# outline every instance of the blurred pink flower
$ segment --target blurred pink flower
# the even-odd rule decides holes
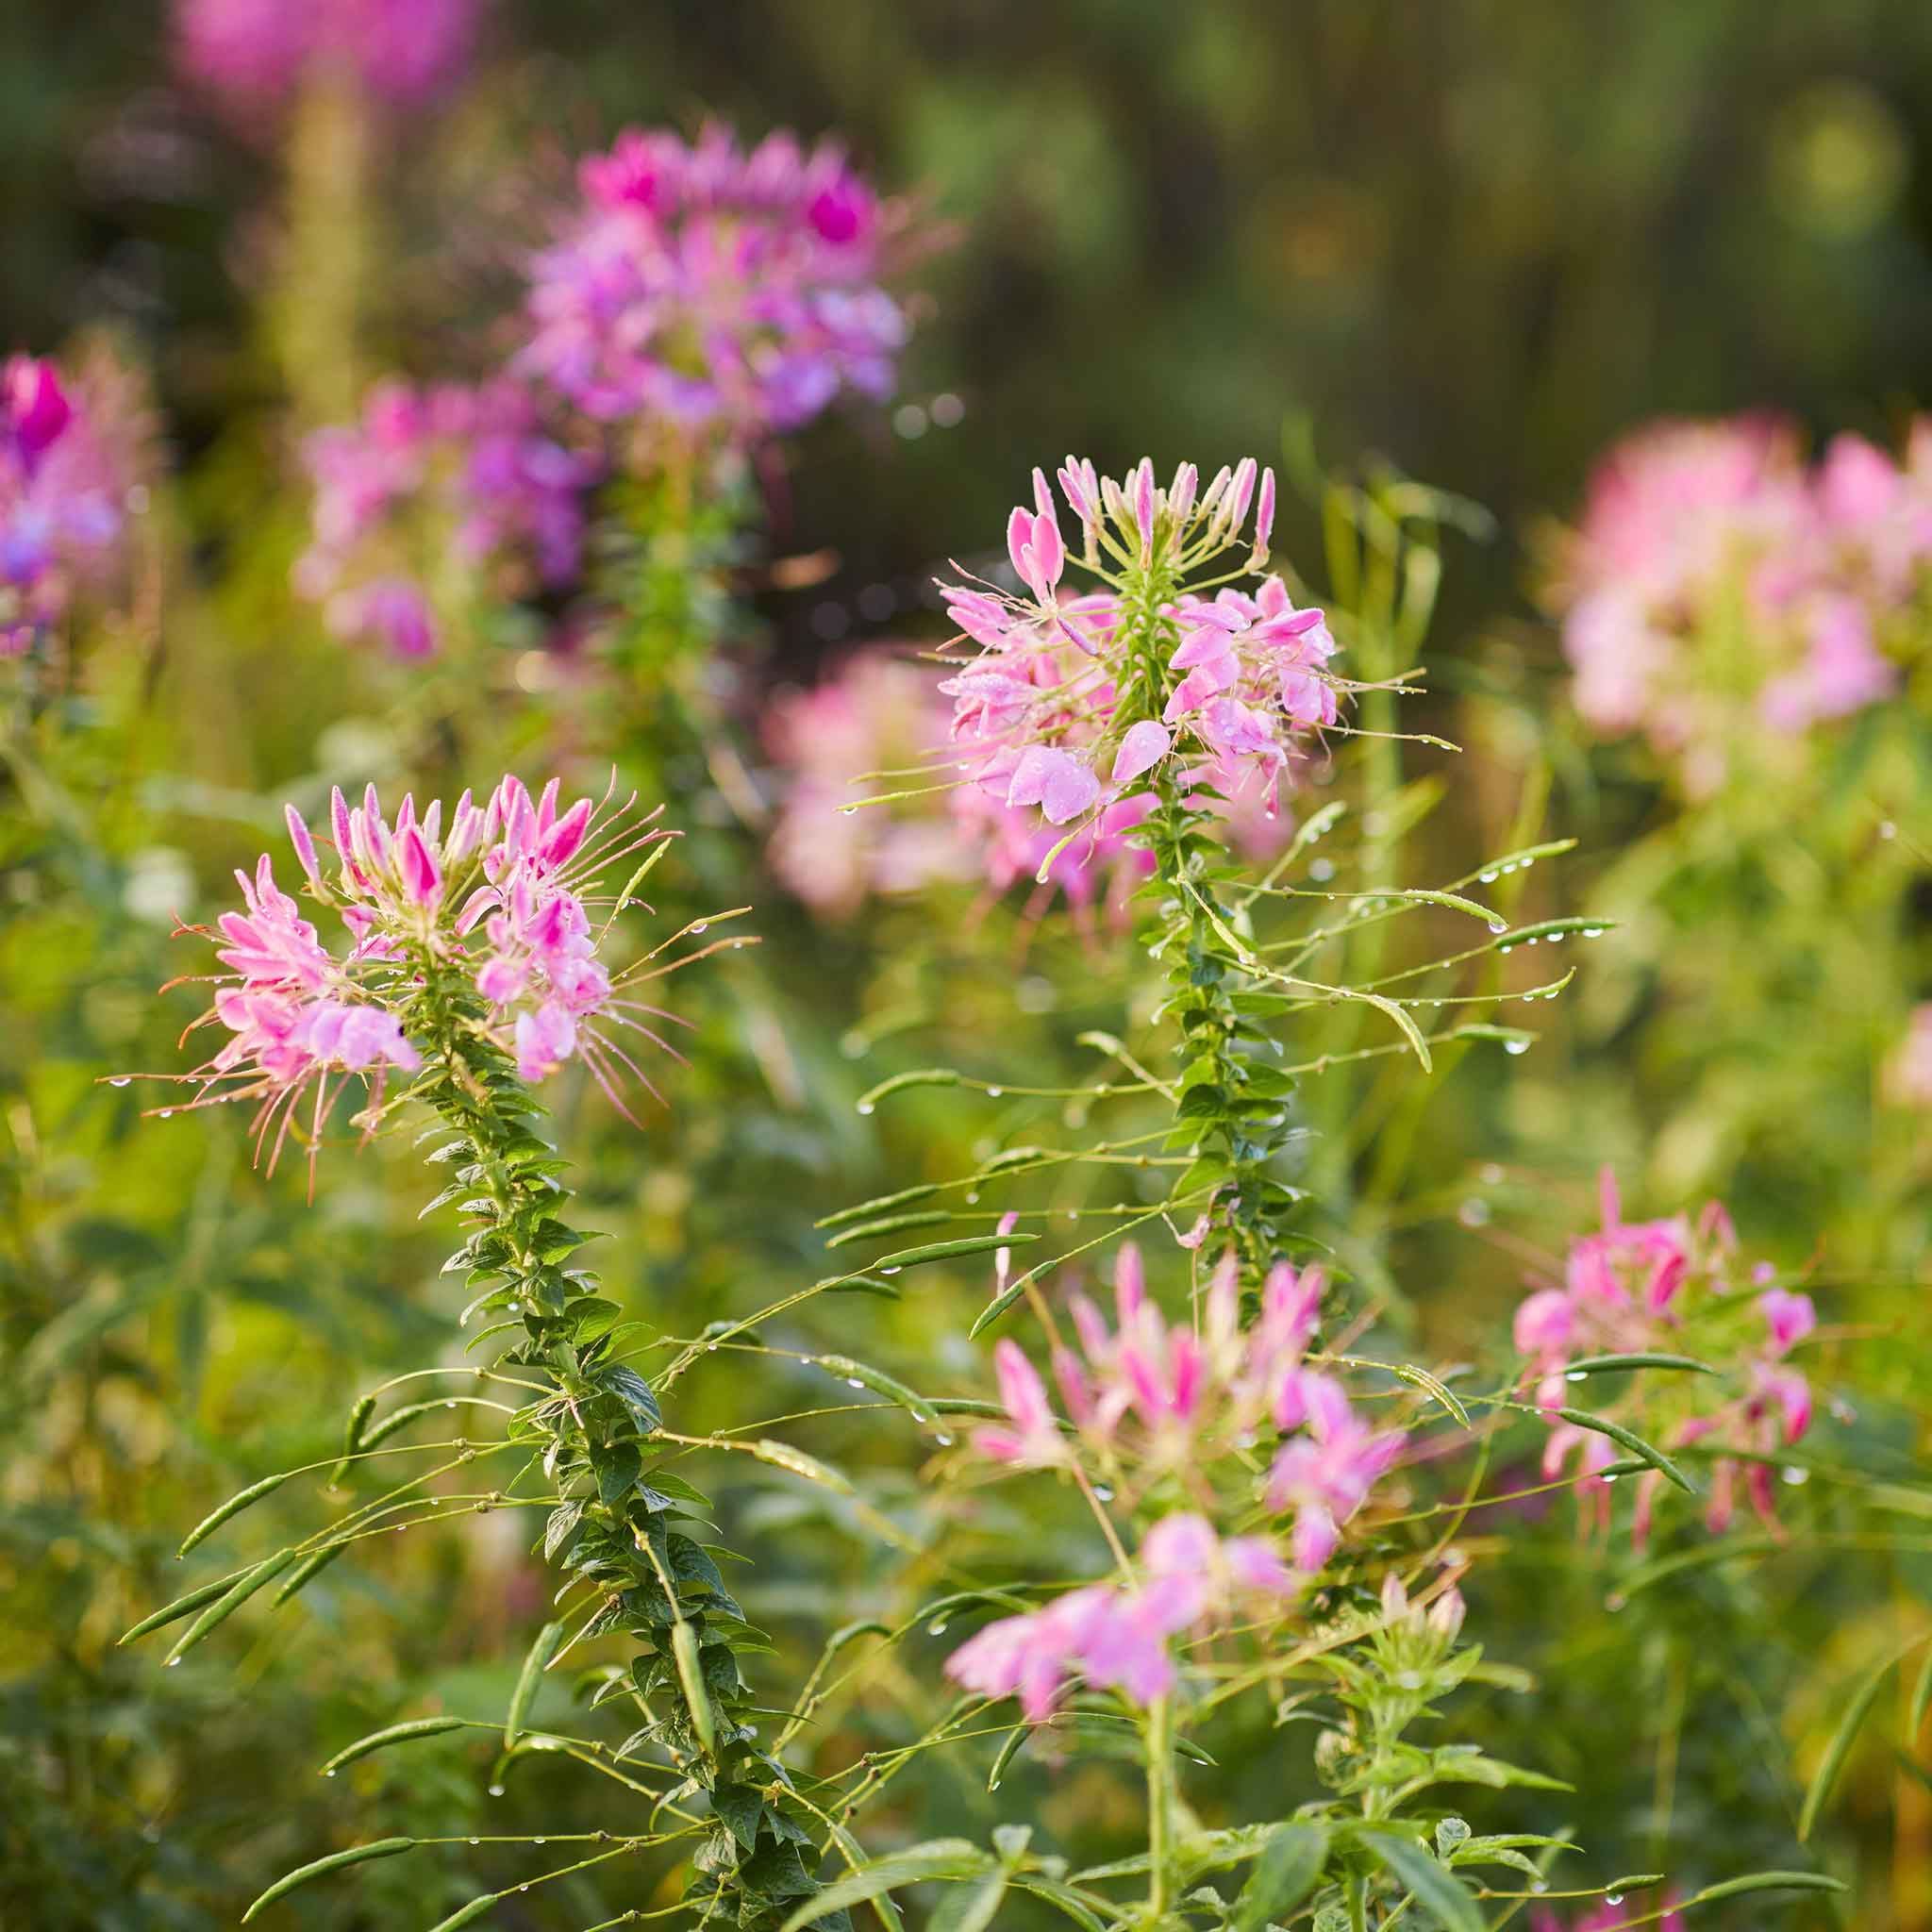
[[[373,388],[358,424],[324,429],[309,438],[303,453],[314,486],[311,544],[295,565],[294,581],[302,595],[324,604],[330,629],[345,639],[378,641],[403,658],[430,656],[440,645],[440,622],[426,586],[458,580],[473,594],[516,595],[529,588],[566,586],[577,574],[585,523],[584,495],[598,475],[596,460],[570,450],[544,431],[531,394],[513,380],[499,378],[475,389],[450,384],[420,390],[394,378]]]
[[[519,363],[597,421],[659,418],[688,430],[747,443],[803,426],[847,389],[878,400],[890,393],[908,325],[898,306],[878,283],[893,218],[831,144],[806,151],[790,133],[775,133],[746,153],[725,127],[710,124],[691,145],[673,133],[629,131],[578,170],[582,202],[567,218],[558,240],[530,263],[529,340]]]
[[[212,91],[242,114],[257,114],[283,104],[305,79],[319,75],[353,76],[369,94],[396,107],[417,107],[449,86],[468,65],[475,35],[478,0],[176,0],[175,23],[179,64],[190,79]]]
[[[1897,1105],[1921,1108],[1932,1108],[1932,1002],[1915,1007],[1903,1038],[1885,1068],[1884,1084],[1889,1096]]]
[[[1694,1225],[1684,1216],[1644,1223],[1624,1223],[1613,1174],[1606,1168],[1601,1178],[1603,1228],[1571,1242],[1562,1287],[1539,1287],[1517,1308],[1512,1336],[1551,1425],[1543,1457],[1544,1474],[1554,1477],[1574,1460],[1579,1500],[1599,1524],[1607,1524],[1610,1494],[1603,1472],[1618,1459],[1615,1445],[1603,1433],[1561,1419],[1571,1362],[1586,1355],[1689,1355],[1724,1365],[1743,1392],[1724,1396],[1720,1382],[1695,1374],[1671,1372],[1656,1389],[1646,1374],[1634,1374],[1622,1397],[1598,1410],[1674,1450],[1698,1442],[1767,1456],[1799,1439],[1809,1425],[1811,1406],[1807,1381],[1779,1359],[1816,1327],[1810,1297],[1775,1287],[1774,1273],[1760,1263],[1748,1276],[1762,1291],[1746,1301],[1730,1217],[1717,1202],[1708,1205]],[[1633,1536],[1641,1547],[1646,1540],[1663,1476],[1653,1469],[1637,1475]],[[1720,1530],[1729,1522],[1736,1465],[1720,1454],[1715,1462],[1709,1527]],[[1774,1523],[1769,1468],[1753,1462],[1745,1474],[1752,1500],[1767,1523]]]
[[[71,391],[50,361],[18,355],[0,364],[0,657],[20,655],[66,616],[81,591],[102,589],[118,567],[132,480],[109,423],[103,422],[86,399]]]
[[[1208,1631],[1248,1603],[1292,1596],[1302,1585],[1264,1538],[1219,1538],[1205,1517],[1185,1513],[1166,1516],[1152,1526],[1141,1545],[1136,1578],[1122,1586],[1095,1584],[1064,1594],[1039,1610],[1001,1620],[985,1627],[948,1657],[945,1672],[967,1689],[992,1699],[1016,1695],[1029,1723],[1049,1718],[1063,1690],[1075,1683],[1118,1690],[1143,1707],[1173,1690],[1177,1679],[1170,1641],[1183,1633]]]

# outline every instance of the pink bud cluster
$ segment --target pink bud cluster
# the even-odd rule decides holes
[[[1736,1233],[1722,1205],[1709,1203],[1694,1225],[1684,1216],[1643,1223],[1624,1223],[1615,1177],[1607,1168],[1601,1178],[1603,1228],[1572,1243],[1562,1285],[1538,1288],[1516,1309],[1513,1340],[1537,1383],[1537,1404],[1552,1417],[1544,1471],[1554,1476],[1575,1457],[1586,1501],[1606,1524],[1610,1497],[1602,1474],[1619,1453],[1607,1438],[1555,1416],[1567,1402],[1570,1364],[1594,1355],[1685,1354],[1716,1356],[1740,1391],[1713,1399],[1714,1381],[1693,1374],[1638,1374],[1622,1406],[1598,1410],[1658,1437],[1671,1451],[1705,1442],[1768,1457],[1806,1434],[1813,1410],[1808,1382],[1783,1359],[1816,1325],[1810,1297],[1776,1287],[1766,1263],[1752,1269],[1748,1289],[1740,1281]],[[1719,1454],[1707,1522],[1715,1533],[1728,1526],[1733,1510],[1738,1464]],[[1745,1464],[1746,1489],[1761,1518],[1774,1524],[1772,1472],[1763,1461]],[[1651,1470],[1639,1476],[1635,1539],[1640,1547],[1647,1539],[1661,1474]]]
[[[530,264],[529,339],[519,364],[599,422],[656,418],[697,434],[747,444],[808,423],[846,389],[878,399],[890,392],[907,322],[879,282],[891,221],[866,182],[829,143],[808,152],[788,133],[775,133],[746,153],[727,129],[712,124],[691,144],[672,133],[630,131],[578,169],[582,205],[569,216],[559,239]]]
[[[965,1688],[991,1699],[1016,1696],[1028,1722],[1040,1723],[1050,1717],[1063,1691],[1074,1684],[1114,1689],[1143,1707],[1170,1692],[1177,1682],[1172,1641],[1185,1633],[1206,1633],[1245,1608],[1293,1596],[1302,1586],[1267,1540],[1256,1537],[1221,1538],[1203,1515],[1181,1513],[1165,1516],[1148,1531],[1128,1581],[1091,1585],[1061,1595],[1040,1610],[999,1620],[980,1631],[947,1658],[945,1672]]]
[[[1364,1424],[1337,1379],[1304,1364],[1325,1284],[1322,1271],[1277,1263],[1266,1279],[1257,1320],[1241,1328],[1237,1264],[1231,1254],[1213,1271],[1199,1326],[1168,1323],[1147,1293],[1140,1250],[1125,1242],[1115,1261],[1116,1329],[1080,1294],[1068,1305],[1080,1347],[1056,1346],[1051,1370],[1068,1421],[1063,1424],[1040,1376],[1016,1342],[1001,1341],[994,1359],[1007,1422],[975,1432],[974,1448],[999,1464],[1034,1468],[1071,1467],[1078,1457],[1138,1486],[1172,1477],[1212,1500],[1204,1477],[1212,1465],[1249,1450],[1265,1429],[1283,1435],[1262,1486],[1269,1509],[1294,1514],[1291,1546],[1296,1569],[1312,1574],[1334,1556],[1345,1524],[1401,1454],[1403,1437]]]
[[[1723,778],[1742,700],[1773,733],[1790,736],[1889,697],[1898,686],[1895,630],[1925,587],[1932,565],[1932,418],[1915,425],[1902,463],[1857,436],[1840,436],[1813,467],[1803,464],[1795,433],[1776,418],[1754,416],[1715,423],[1659,423],[1612,449],[1593,475],[1581,525],[1568,540],[1549,600],[1562,614],[1565,650],[1575,672],[1574,703],[1585,723],[1606,737],[1641,731],[1661,753],[1682,760],[1687,784],[1706,791]]]
[[[237,114],[250,118],[279,106],[308,78],[350,76],[369,94],[396,106],[415,106],[445,89],[467,65],[475,37],[476,0],[307,0],[297,7],[285,0],[175,0],[175,26],[179,64],[188,78],[214,92]]]
[[[420,391],[400,380],[385,381],[371,392],[359,424],[324,429],[309,439],[303,453],[314,485],[312,541],[294,570],[297,589],[323,606],[331,630],[346,640],[380,642],[398,658],[425,658],[439,646],[438,593],[453,584],[514,595],[526,589],[566,585],[577,575],[585,524],[584,494],[598,475],[595,460],[567,448],[543,429],[530,391],[510,378],[498,378],[475,389],[446,383]]]
[[[1246,551],[1245,567],[1258,574],[1266,562],[1274,512],[1275,479],[1249,459],[1201,487],[1196,467],[1184,463],[1163,490],[1146,459],[1124,480],[1098,477],[1091,463],[1070,457],[1058,474],[1061,492],[1081,535],[1077,558],[1064,542],[1058,505],[1041,471],[1034,471],[1034,507],[1011,512],[1008,554],[1024,595],[942,582],[941,591],[959,633],[979,649],[941,689],[955,699],[954,738],[966,751],[973,781],[1008,806],[1035,808],[1054,826],[1097,821],[1158,766],[1177,760],[1181,785],[1232,800],[1254,789],[1274,815],[1283,779],[1311,733],[1337,721],[1336,686],[1325,669],[1337,647],[1319,609],[1297,609],[1279,576],[1262,576],[1250,591],[1226,587],[1207,597],[1187,589],[1189,578],[1232,552]],[[1104,588],[1073,594],[1062,587],[1074,562]],[[1141,665],[1137,630],[1153,625],[1157,662]],[[1123,711],[1124,691],[1153,715]],[[1150,668],[1159,689],[1144,689]]]
[[[92,410],[72,396],[50,361],[18,355],[0,364],[0,657],[20,655],[67,613],[79,588],[101,582],[118,561],[118,542],[124,528],[130,479]]]
[[[372,786],[355,808],[335,790],[325,835],[319,840],[291,805],[286,811],[290,837],[311,896],[340,916],[347,939],[333,950],[274,879],[271,858],[262,856],[253,877],[239,873],[245,910],[222,914],[214,935],[225,972],[208,1016],[231,1036],[189,1079],[203,1087],[203,1101],[246,1098],[261,1103],[261,1132],[279,1121],[275,1146],[288,1132],[299,1096],[314,1085],[313,1129],[319,1133],[336,1074],[363,1075],[378,1087],[388,1070],[417,1071],[426,1041],[410,1041],[403,1024],[431,963],[458,963],[476,996],[462,1023],[514,1056],[522,1078],[539,1082],[575,1054],[615,1099],[619,1066],[649,1084],[611,1030],[627,1028],[663,1044],[638,1015],[665,1018],[658,1010],[615,995],[585,897],[606,867],[666,836],[625,808],[603,817],[589,797],[561,809],[558,779],[536,799],[516,776],[506,776],[480,807],[467,791],[445,821],[441,800],[419,814],[409,795],[388,820]]]

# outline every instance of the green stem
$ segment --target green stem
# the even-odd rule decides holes
[[[416,1090],[454,1136],[431,1158],[449,1166],[453,1182],[442,1199],[461,1199],[474,1228],[444,1272],[463,1272],[478,1307],[520,1316],[524,1334],[501,1360],[537,1373],[549,1387],[512,1419],[509,1434],[556,1488],[543,1545],[552,1561],[592,1588],[594,1608],[574,1641],[622,1628],[636,1646],[623,1680],[653,1742],[710,1803],[714,1824],[700,1856],[691,1900],[753,1932],[770,1932],[817,1883],[811,1868],[824,1835],[780,1762],[758,1745],[753,1697],[735,1651],[745,1624],[710,1555],[679,1525],[684,1510],[652,1462],[660,1423],[655,1392],[638,1373],[609,1354],[614,1307],[597,1293],[597,1276],[574,1264],[583,1236],[565,1222],[571,1200],[553,1150],[529,1125],[540,1109],[503,1052],[480,1032],[478,1002],[458,964],[425,947],[412,962],[419,980],[404,1022],[429,1063]]]
[[[1174,1809],[1176,1797],[1173,1743],[1174,1715],[1172,1697],[1165,1694],[1154,1702],[1147,1713],[1145,1735],[1149,1841],[1149,1887],[1146,1916],[1150,1927],[1158,1925],[1168,1911],[1173,1879]]]

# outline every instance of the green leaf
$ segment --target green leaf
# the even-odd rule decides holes
[[[441,1734],[465,1727],[465,1720],[451,1716],[437,1716],[396,1724],[365,1736],[341,1750],[321,1767],[321,1775],[331,1776],[346,1764],[392,1744]]]
[[[653,1434],[661,1426],[661,1412],[654,1393],[649,1385],[638,1372],[626,1366],[619,1365],[601,1370],[597,1378],[600,1385],[622,1403],[641,1435]]]
[[[966,1881],[963,1885],[947,1892],[927,1922],[927,1932],[986,1932],[1003,1902],[1008,1886],[1008,1874],[1003,1868]]]
[[[966,1839],[941,1839],[925,1842],[858,1869],[814,1894],[784,1922],[779,1932],[801,1932],[829,1913],[864,1902],[899,1888],[931,1881],[958,1881],[976,1876],[993,1867],[990,1856]]]
[[[1259,1932],[1270,1921],[1283,1919],[1309,1894],[1320,1880],[1327,1859],[1329,1836],[1325,1828],[1316,1824],[1292,1823],[1279,1826],[1268,1838],[1254,1871],[1238,1898],[1228,1924],[1232,1932]]]
[[[251,1921],[262,1908],[312,1879],[360,1862],[397,1855],[415,1847],[417,1840],[411,1838],[393,1837],[342,1851],[314,1861],[286,1874],[254,1901],[242,1915],[242,1924]]]
[[[1484,1921],[1474,1898],[1464,1884],[1418,1843],[1393,1832],[1361,1828],[1353,1835],[1447,1932],[1485,1932]]]
[[[1908,1747],[1914,1745],[1932,1702],[1932,1645],[1928,1645],[1909,1700],[1906,1742]]]
[[[503,1736],[503,1749],[507,1752],[514,1749],[541,1675],[555,1657],[563,1636],[564,1626],[561,1622],[551,1622],[542,1626],[525,1659],[506,1716]]]
[[[1083,1928],[1083,1932],[1107,1932],[1107,1922],[1069,1887],[1038,1874],[1014,1875],[1011,1882],[1015,1890],[1045,1900]]]
[[[1697,1494],[1695,1487],[1667,1457],[1624,1426],[1591,1412],[1565,1407],[1553,1411],[1558,1418],[1573,1424],[1608,1437],[1656,1469],[1686,1493]]]
[[[1807,1840],[1841,1774],[1857,1735],[1871,1710],[1885,1679],[1906,1652],[1901,1651],[1891,1654],[1866,1674],[1849,1698],[1824,1757],[1807,1789],[1796,1831],[1801,1841]]]
[[[256,1501],[273,1492],[288,1479],[288,1472],[283,1472],[265,1477],[231,1497],[205,1518],[188,1534],[176,1551],[177,1557],[183,1557],[222,1525]]]

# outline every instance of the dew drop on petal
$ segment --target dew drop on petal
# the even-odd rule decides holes
[[[708,929],[708,922],[703,921],[693,922],[689,930],[692,936],[700,936]]]
[[[131,1084],[131,1076],[112,1076],[108,1084],[118,1089],[123,1089]]]
[[[500,1783],[491,1785],[488,1789],[489,1795],[495,1797],[502,1797],[505,1793],[505,1786]]]
[[[994,1098],[1003,1097],[1004,1089],[998,1086],[989,1086],[986,1090],[988,1096]]]
[[[942,1636],[948,1626],[945,1619],[939,1619],[930,1623],[927,1626],[928,1634],[935,1636]]]
[[[1485,870],[1479,874],[1479,880],[1484,883],[1494,883],[1499,875],[1495,870]]]
[[[1624,1894],[1615,1892],[1605,1893],[1605,1903],[1611,1907],[1619,1907],[1624,1901]]]
[[[1507,930],[1507,924],[1506,921],[1491,921],[1489,924],[1489,928],[1492,934],[1502,934]]]
[[[857,1111],[862,1116],[871,1115],[874,1110],[874,1103],[862,1101],[857,1105]]]
[[[847,1386],[856,1390],[862,1390],[866,1384],[859,1378],[854,1377],[846,1377]]]

